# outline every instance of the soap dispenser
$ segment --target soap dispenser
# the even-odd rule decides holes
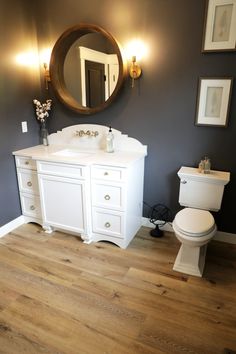
[[[204,172],[205,174],[209,174],[210,173],[211,165],[210,159],[207,157],[205,157],[204,164]]]
[[[114,152],[114,135],[113,135],[111,127],[109,127],[109,130],[106,137],[106,150],[109,154],[110,153]]]

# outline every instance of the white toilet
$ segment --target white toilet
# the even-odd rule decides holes
[[[176,214],[173,224],[173,228],[176,236],[181,243],[181,246],[176,259],[173,269],[180,272],[201,277],[204,269],[207,245],[216,232],[217,228],[213,216],[209,211],[216,211],[220,210],[224,190],[224,186],[229,182],[231,173],[219,171],[212,171],[208,174],[200,173],[197,168],[186,167],[182,167],[178,172],[180,180],[179,204],[186,207]]]

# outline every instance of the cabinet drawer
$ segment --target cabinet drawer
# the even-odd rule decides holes
[[[123,213],[115,212],[109,212],[105,210],[101,209],[93,208],[93,232],[96,233],[113,236],[115,237],[122,238],[124,237],[124,215]]]
[[[92,166],[91,173],[92,178],[97,179],[101,179],[109,181],[114,181],[121,182],[125,181],[126,177],[126,169],[124,168],[119,168],[107,166],[100,165],[102,166],[96,165],[96,166]]]
[[[16,166],[20,168],[35,170],[36,170],[36,161],[31,159],[30,157],[24,157],[16,156],[15,158],[16,162]]]
[[[21,192],[24,192],[34,194],[39,194],[39,188],[38,184],[37,173],[34,171],[20,169],[19,168],[17,173],[18,175],[19,188]]]
[[[75,178],[85,178],[87,169],[85,166],[78,165],[66,164],[50,162],[41,161],[37,161],[37,168],[39,173],[48,174],[56,176],[68,177]]]
[[[125,192],[124,194],[125,187],[121,185],[110,185],[105,183],[99,182],[93,182],[92,185],[92,202],[93,206],[101,207],[106,208],[117,210],[124,210],[125,206]]]
[[[23,214],[29,216],[41,219],[41,211],[40,200],[38,196],[23,194],[21,194],[21,202],[22,210]]]

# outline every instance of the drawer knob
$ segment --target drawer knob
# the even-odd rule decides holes
[[[104,198],[106,200],[110,200],[112,198],[108,195],[105,195]]]
[[[35,206],[33,205],[31,205],[30,208],[30,210],[35,210]]]
[[[104,176],[108,176],[110,174],[108,172],[104,172]]]
[[[181,180],[181,184],[186,184],[188,182],[185,180]]]
[[[25,161],[25,165],[29,165],[29,161]]]
[[[27,184],[27,186],[31,187],[32,186],[32,182],[28,181]]]
[[[111,226],[112,225],[108,222],[106,222],[105,225],[106,228],[110,228]]]

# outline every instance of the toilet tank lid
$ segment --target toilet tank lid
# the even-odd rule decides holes
[[[178,172],[178,175],[180,179],[184,179],[185,178],[189,180],[195,180],[204,182],[209,182],[217,184],[226,185],[230,180],[230,173],[228,172],[221,171],[211,170],[209,174],[206,174],[199,172],[198,168],[197,168],[182,166]]]

